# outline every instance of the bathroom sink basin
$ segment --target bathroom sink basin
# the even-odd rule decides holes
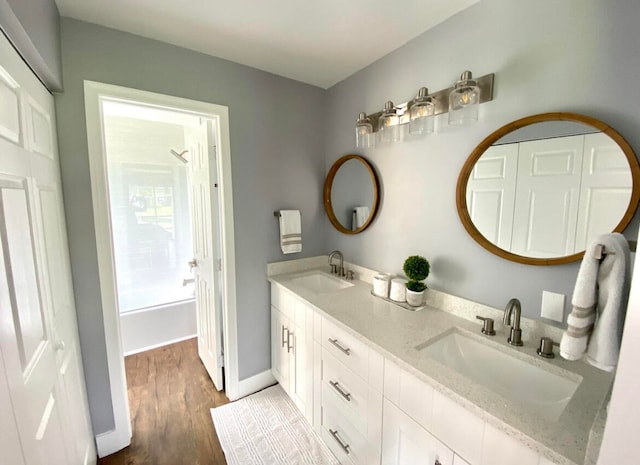
[[[354,284],[341,279],[319,271],[311,271],[313,272],[308,272],[291,279],[291,283],[304,288],[310,291],[318,294],[334,292],[345,288],[352,287]]]
[[[581,382],[581,377],[573,374],[561,375],[547,370],[507,353],[511,349],[506,347],[502,350],[477,340],[473,337],[454,329],[432,341],[428,341],[416,347],[431,358],[520,406],[527,407],[551,421],[557,421]]]

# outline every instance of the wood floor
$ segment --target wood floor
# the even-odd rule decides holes
[[[217,392],[197,355],[197,339],[193,339],[127,357],[125,361],[133,436],[131,445],[122,451],[99,460],[97,465],[226,465],[226,461],[212,423],[210,409],[230,402],[223,392]]]

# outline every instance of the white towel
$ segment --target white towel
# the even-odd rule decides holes
[[[357,230],[365,224],[368,219],[370,211],[367,206],[357,206],[359,207],[354,207],[352,215],[352,230]]]
[[[280,233],[280,243],[283,254],[297,253],[302,251],[301,220],[301,216],[299,210],[281,210],[279,219]]]
[[[570,360],[578,360],[587,352],[587,362],[603,370],[612,371],[617,363],[629,289],[629,250],[627,240],[619,233],[601,235],[586,250],[577,278],[572,301],[572,311],[567,320],[568,327],[563,335],[560,346],[560,353],[563,358]],[[595,257],[595,251],[600,243],[605,247],[606,253],[602,261]]]

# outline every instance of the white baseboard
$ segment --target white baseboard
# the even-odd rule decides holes
[[[192,334],[186,336],[156,344],[145,347],[127,352],[123,353],[125,357],[131,355],[143,352],[162,347],[168,345],[176,343],[195,338],[197,337],[197,334]]]
[[[257,392],[276,383],[276,381],[272,374],[271,369],[269,369],[248,378],[239,381],[234,393],[226,393],[229,399],[233,401]]]
[[[102,458],[117,452],[123,449],[131,444],[131,437],[128,435],[124,435],[115,429],[96,435],[96,444],[98,457]]]

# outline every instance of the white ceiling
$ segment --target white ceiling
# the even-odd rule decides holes
[[[304,0],[55,0],[61,15],[78,19],[166,42],[229,60],[324,88],[331,86],[394,50],[425,31],[480,0],[326,0],[319,2]]]

